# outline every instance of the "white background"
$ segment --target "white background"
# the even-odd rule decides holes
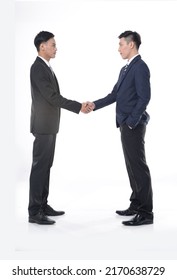
[[[176,74],[174,68],[176,57],[176,1],[66,1],[15,1],[15,161],[15,216],[14,241],[13,248],[11,253],[6,252],[7,257],[42,259],[52,258],[65,259],[176,259],[177,246],[175,237],[177,232],[176,217],[176,186],[177,182],[176,167],[176,137],[175,133],[176,115]],[[51,178],[49,202],[54,208],[66,211],[66,215],[57,219],[57,224],[53,227],[42,227],[28,224],[27,219],[28,192],[29,188],[28,182],[31,165],[31,161],[33,137],[29,132],[30,108],[31,102],[29,76],[30,67],[37,55],[33,42],[35,35],[42,30],[47,30],[55,34],[58,50],[56,58],[50,62],[59,80],[61,94],[65,97],[79,101],[94,100],[105,96],[111,91],[117,80],[120,69],[126,62],[122,60],[118,52],[118,35],[126,30],[135,30],[141,34],[142,42],[140,53],[150,68],[151,76],[152,98],[147,111],[152,116],[147,128],[146,143],[147,160],[151,171],[154,193],[154,203],[155,225],[133,229],[123,227],[121,223],[122,219],[114,214],[116,209],[125,209],[129,203],[130,189],[121,148],[119,131],[115,125],[115,104],[88,115],[81,114],[77,115],[68,111],[62,110],[60,131],[57,137],[57,142],[54,163],[51,174]]]

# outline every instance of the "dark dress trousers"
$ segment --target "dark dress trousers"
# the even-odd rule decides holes
[[[31,110],[31,117],[30,130],[35,138],[33,146],[33,158],[30,177],[30,185],[29,202],[28,211],[31,216],[35,215],[39,212],[44,209],[47,204],[47,200],[49,193],[49,189],[50,169],[53,163],[55,149],[56,135],[59,131],[60,113],[61,108],[63,108],[78,114],[81,109],[81,103],[71,100],[65,98],[61,95],[57,79],[48,66],[40,57],[37,57],[30,70],[31,92],[32,101]]]
[[[132,191],[130,198],[130,208],[138,210],[138,212],[148,217],[148,214],[152,214],[152,191],[150,171],[146,162],[144,142],[146,127],[149,120],[149,114],[145,111],[151,97],[150,80],[150,73],[148,67],[144,61],[142,60],[140,55],[137,55],[131,62],[125,72],[123,67],[121,70],[118,80],[113,89],[112,92],[105,97],[96,101],[94,101],[96,110],[116,102],[116,123],[117,127],[120,127],[121,135],[121,139],[125,161],[131,187]]]

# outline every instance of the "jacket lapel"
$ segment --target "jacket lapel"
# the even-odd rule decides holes
[[[55,87],[56,87],[59,92],[59,85],[56,77],[55,74],[53,75],[48,65],[39,57],[38,58],[37,56],[36,61],[42,63],[45,67],[51,78],[52,82],[54,86]]]
[[[138,56],[134,58],[128,66],[126,71],[124,74],[124,67],[122,68],[118,79],[117,86],[117,91],[128,73],[131,69],[134,64],[141,59],[141,57],[139,54]]]

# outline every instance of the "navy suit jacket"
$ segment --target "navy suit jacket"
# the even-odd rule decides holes
[[[140,55],[137,55],[131,62],[128,67],[124,73],[124,67],[121,69],[118,80],[113,89],[112,92],[105,97],[101,99],[94,101],[95,105],[95,110],[102,108],[116,102],[116,121],[117,127],[122,126],[120,125],[126,124],[134,129],[139,123],[148,123],[150,117],[146,111],[146,108],[150,100],[151,95],[150,82],[150,72],[148,67],[144,61],[142,60]]]
[[[61,95],[57,79],[55,75],[53,75],[50,69],[46,63],[39,57],[37,57],[30,70],[31,92],[32,101],[31,110],[31,115],[30,130],[34,135],[34,133],[43,134],[55,134],[59,131],[60,115],[61,108],[66,109],[75,113],[79,113],[81,109],[81,103],[65,98]]]

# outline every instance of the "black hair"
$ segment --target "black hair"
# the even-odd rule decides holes
[[[126,31],[122,33],[121,33],[118,38],[121,39],[121,38],[125,38],[127,42],[133,41],[136,45],[137,49],[138,50],[141,43],[141,39],[140,35],[136,32],[130,31]]]
[[[34,44],[37,49],[38,52],[39,50],[39,46],[40,48],[41,43],[46,42],[50,39],[54,37],[54,36],[55,35],[50,32],[46,31],[43,31],[39,32],[36,36],[34,40]]]

